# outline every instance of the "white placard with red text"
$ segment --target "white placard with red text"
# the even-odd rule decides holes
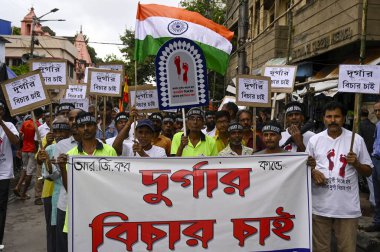
[[[181,251],[233,252],[246,251],[311,251],[311,213],[310,190],[310,170],[306,165],[307,155],[301,153],[285,154],[261,155],[246,157],[153,158],[89,157],[69,157],[69,168],[69,251],[101,251]]]

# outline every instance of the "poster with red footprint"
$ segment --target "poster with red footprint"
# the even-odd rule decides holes
[[[156,70],[157,92],[158,92],[159,104],[160,110],[174,109],[188,107],[204,106],[208,104],[208,92],[207,77],[206,62],[201,48],[191,40],[183,38],[175,38],[168,41],[160,48],[155,60]]]

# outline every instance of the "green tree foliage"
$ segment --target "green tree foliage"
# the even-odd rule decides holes
[[[219,24],[223,24],[225,20],[226,16],[226,0],[217,1],[215,0],[191,0],[186,1],[182,0],[180,3],[182,7],[190,11],[198,12],[205,17],[210,19]],[[208,76],[209,90],[211,94],[209,99],[217,100],[221,100],[224,95],[224,85],[225,81],[224,76],[220,75],[220,74],[213,71],[208,71]]]
[[[219,24],[223,24],[225,20],[226,14],[226,3],[225,5],[226,0],[217,1],[215,0],[193,0],[189,1],[181,0],[180,5],[187,10],[197,12]]]
[[[21,64],[23,65],[15,66],[10,66],[11,70],[18,76],[25,74],[29,72],[29,68],[28,64]]]
[[[120,63],[125,65],[126,63],[123,59],[119,58],[114,54],[108,54],[103,60],[104,63]]]
[[[21,35],[21,28],[20,27],[12,26],[12,35]]]
[[[135,81],[135,64],[134,60],[135,40],[135,35],[133,30],[126,28],[124,35],[120,36],[120,38],[124,46],[126,46],[119,50],[121,51],[126,62],[126,72],[128,79],[129,85],[134,85]],[[137,64],[137,69],[138,85],[140,85],[152,82],[155,78],[155,74],[154,57],[147,57],[144,62]]]

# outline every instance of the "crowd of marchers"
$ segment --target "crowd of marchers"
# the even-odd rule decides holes
[[[368,120],[368,110],[363,107],[361,125],[363,137],[355,133],[352,149],[352,132],[344,127],[346,115],[346,108],[336,101],[327,102],[323,109],[324,130],[318,133],[310,131],[305,125],[305,109],[302,103],[296,102],[287,103],[285,108],[286,130],[275,120],[269,120],[269,116],[263,110],[256,119],[249,109],[240,110],[236,104],[229,102],[218,111],[208,111],[195,107],[188,110],[185,115],[162,112],[147,114],[132,108],[129,113],[119,111],[109,102],[101,103],[97,106],[91,105],[88,112],[75,108],[73,104],[64,103],[57,106],[54,114],[34,112],[38,120],[33,121],[31,114],[19,117],[17,123],[3,121],[6,110],[5,102],[0,101],[0,245],[3,240],[9,190],[12,190],[19,200],[28,200],[32,197],[27,193],[33,176],[36,176],[34,195],[36,205],[43,204],[46,223],[47,251],[68,251],[67,228],[67,172],[66,168],[68,157],[78,155],[139,157],[143,158],[156,157],[162,158],[174,156],[181,157],[213,156],[268,155],[290,152],[305,152],[309,155],[307,165],[312,177],[312,223],[313,251],[330,251],[332,235],[335,235],[338,251],[356,251],[356,240],[359,218],[361,214],[359,195],[359,176],[367,177],[375,212],[373,224],[365,229],[369,232],[380,231],[380,102],[376,102],[373,109],[379,122],[375,125]],[[14,176],[14,166],[18,162],[22,168],[19,179],[12,189],[10,183]]]

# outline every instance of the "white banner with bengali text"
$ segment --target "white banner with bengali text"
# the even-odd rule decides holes
[[[210,252],[271,251],[311,251],[311,219],[310,170],[306,165],[307,155],[303,153],[282,153],[282,154],[235,157],[156,158],[101,157],[78,156],[69,158],[68,174],[69,216],[69,251],[75,252],[90,251],[96,252],[123,251],[206,251]]]

